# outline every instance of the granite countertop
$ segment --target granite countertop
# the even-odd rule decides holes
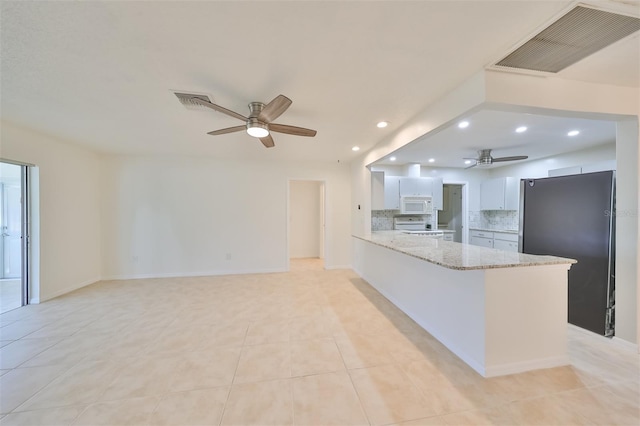
[[[357,238],[384,247],[451,269],[462,270],[471,270],[533,266],[577,263],[577,260],[552,256],[543,256],[504,251],[472,245],[446,241],[424,235],[413,235],[404,233],[400,231],[377,231],[368,236],[353,236]]]
[[[468,229],[473,230],[488,232],[496,232],[512,234],[517,234],[520,232],[517,230],[511,230],[497,229],[481,228],[475,227],[471,227]]]

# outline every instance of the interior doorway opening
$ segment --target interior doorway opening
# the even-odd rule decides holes
[[[288,248],[289,270],[291,266],[291,260],[308,259],[316,259],[315,264],[324,263],[325,253],[325,181],[309,180],[289,180],[288,217]]]
[[[443,186],[443,209],[438,212],[438,229],[444,229],[454,231],[453,242],[465,243],[468,241],[467,228],[467,219],[468,215],[466,209],[466,184],[462,183],[445,183]]]
[[[28,303],[27,249],[28,209],[27,202],[27,166],[0,161],[0,314],[20,307]]]

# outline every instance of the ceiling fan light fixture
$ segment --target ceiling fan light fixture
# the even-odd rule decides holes
[[[265,137],[269,135],[269,131],[267,125],[258,121],[257,119],[249,119],[247,126],[247,133],[251,136],[257,138],[261,138]]]

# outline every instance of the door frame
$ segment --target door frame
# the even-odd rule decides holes
[[[36,253],[39,252],[39,233],[33,234],[33,228],[39,230],[38,197],[39,191],[38,184],[39,168],[33,164],[16,161],[0,157],[0,162],[21,167],[21,195],[22,199],[21,212],[21,278],[22,306],[34,303],[39,303],[39,274],[38,259],[34,259],[34,246]]]
[[[461,186],[462,192],[462,244],[468,244],[469,238],[469,228],[468,223],[469,219],[468,202],[468,195],[469,181],[443,181],[443,185],[456,185]]]
[[[290,272],[290,240],[291,232],[290,228],[291,208],[291,182],[315,182],[320,183],[320,228],[321,226],[320,235],[321,242],[319,242],[320,250],[320,258],[323,262],[323,266],[326,270],[326,262],[328,249],[327,248],[327,191],[328,191],[326,179],[294,178],[287,178],[286,203],[286,270]]]

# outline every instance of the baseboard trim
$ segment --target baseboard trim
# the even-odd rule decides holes
[[[618,347],[637,353],[640,351],[639,345],[620,338],[616,336],[614,336],[611,338],[600,335],[593,332],[577,326],[573,324],[568,323],[568,328],[589,337],[590,338],[606,344],[612,344]]]
[[[105,276],[101,281],[133,280],[140,279],[169,278],[192,277],[220,276],[227,275],[240,275],[266,273],[276,273],[287,272],[287,268],[264,268],[266,269],[242,270],[222,270],[187,273],[169,273],[129,274]]]
[[[520,373],[528,371],[562,366],[570,364],[570,358],[567,356],[563,356],[559,357],[553,357],[515,363],[505,364],[493,366],[486,366],[484,377],[492,377]]]
[[[53,299],[60,296],[87,286],[101,281],[101,278],[91,278],[93,279],[86,280],[76,285],[67,287],[63,289],[50,294],[45,295],[38,298],[36,304]]]

